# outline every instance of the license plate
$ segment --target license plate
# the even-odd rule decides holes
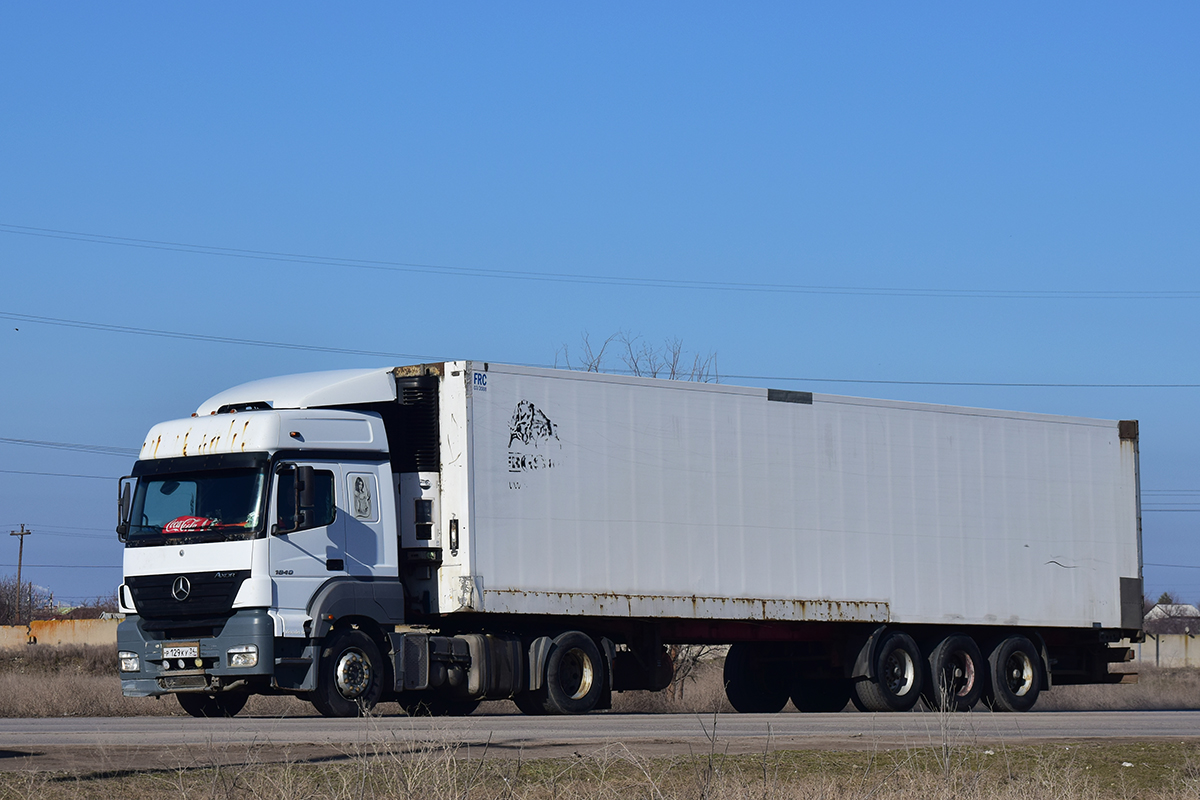
[[[180,644],[169,646],[164,646],[162,652],[164,658],[195,658],[199,656],[199,648],[198,644]]]

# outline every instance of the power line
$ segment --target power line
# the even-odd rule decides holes
[[[34,447],[40,448],[81,452],[92,454],[128,457],[140,454],[140,449],[124,448],[111,446],[24,439],[16,438],[0,437],[0,443]]]
[[[1153,563],[1145,562],[1143,566],[1161,567],[1170,568],[1200,569],[1200,565],[1172,564]]]
[[[1142,291],[942,289],[933,288],[870,287],[705,281],[465,267],[409,262],[350,258],[227,247],[127,237],[0,223],[0,233],[134,248],[246,259],[393,272],[434,274],[447,276],[561,283],[740,292],[870,296],[948,298],[1124,300],[1200,299],[1200,290],[1146,290]]]
[[[23,314],[0,310],[0,318],[55,326],[79,328],[126,334],[210,342],[226,344],[388,358],[396,358],[425,362],[446,360],[441,356],[373,351],[200,334]],[[1200,389],[1200,383],[1060,383],[1038,382],[931,381],[832,378],[804,376],[772,376],[729,374],[721,377],[766,382],[794,382],[848,384],[1010,388],[1159,389]],[[525,363],[521,366],[544,367],[549,365]],[[629,374],[629,371],[613,370],[610,374]]]
[[[83,569],[122,569],[122,565],[94,565],[96,564],[82,565],[50,564],[24,564],[24,568]],[[0,564],[0,567],[16,567],[16,564],[6,564]]]
[[[117,476],[101,476],[81,474],[33,471],[25,470],[20,470],[0,469],[0,473],[40,476],[65,477],[106,480],[106,481],[117,480]]]
[[[65,327],[70,327],[138,335],[250,346],[352,355],[407,359],[419,361],[434,361],[436,357],[399,353],[310,345],[262,340],[142,328],[130,326],[31,315],[0,311],[0,318]]]
[[[722,378],[762,381],[855,384],[971,387],[1030,388],[1100,388],[1143,389],[1155,388],[1188,389],[1200,388],[1200,383],[1064,383],[1030,382],[932,381],[863,379],[840,379],[815,377],[767,376],[723,374]]]

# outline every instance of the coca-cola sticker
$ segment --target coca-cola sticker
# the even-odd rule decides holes
[[[192,516],[180,516],[168,523],[163,527],[162,532],[165,535],[205,530],[213,526],[217,521],[211,518]]]

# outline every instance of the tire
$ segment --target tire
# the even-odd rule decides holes
[[[908,711],[915,706],[925,685],[925,661],[914,640],[906,634],[899,631],[886,631],[875,647],[873,663],[874,679],[859,679],[854,685],[855,706],[861,710],[871,712]]]
[[[539,692],[520,692],[511,699],[523,714],[531,716],[540,716],[546,714],[543,701]]]
[[[738,713],[777,713],[783,709],[789,698],[789,685],[777,674],[773,674],[765,658],[769,652],[768,648],[749,643],[734,643],[730,648],[724,664],[723,677],[727,698]]]
[[[604,690],[606,671],[599,649],[590,637],[578,631],[568,631],[555,638],[546,661],[542,684],[539,690],[518,695],[518,707],[527,714],[531,713],[526,707],[540,709],[540,713],[559,715],[588,713],[596,707]]]
[[[953,634],[940,641],[930,654],[928,660],[928,678],[924,698],[931,710],[968,711],[979,701],[988,678],[988,667],[979,648],[971,637],[961,634]]]
[[[353,717],[363,715],[373,708],[381,696],[385,671],[377,644],[362,630],[344,629],[332,632],[327,639],[318,661],[317,688],[311,694],[311,702],[324,717]]]
[[[1036,702],[1040,693],[1042,681],[1040,657],[1037,649],[1027,637],[1016,635],[1002,640],[988,656],[990,684],[986,699],[994,711],[1021,712],[1030,710]]]
[[[802,679],[797,681],[791,692],[791,699],[797,710],[807,713],[832,713],[841,711],[851,699],[852,683],[846,679],[826,679]]]
[[[396,700],[408,716],[421,717],[466,716],[474,712],[482,701],[478,699],[467,699],[449,698],[435,692],[405,692],[397,696]]]
[[[200,718],[226,718],[236,716],[245,705],[248,699],[248,693],[227,692],[213,695],[201,693],[181,693],[175,694],[180,706],[190,716]]]

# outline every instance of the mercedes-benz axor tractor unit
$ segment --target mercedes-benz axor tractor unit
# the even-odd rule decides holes
[[[120,493],[119,537],[125,543],[118,658],[124,692],[131,696],[173,695],[196,716],[235,715],[251,694],[294,694],[331,716],[358,715],[386,700],[411,713],[463,714],[487,699],[512,699],[525,713],[579,713],[610,707],[613,692],[662,689],[672,682],[672,644],[730,644],[723,667],[728,699],[741,712],[840,710],[849,702],[871,711],[903,711],[918,703],[964,711],[982,700],[996,710],[1026,710],[1053,685],[1121,681],[1109,666],[1130,654],[1116,643],[1141,637],[1142,601],[1137,423],[455,361],[402,367],[323,372],[256,381],[216,394],[189,416],[153,426]]]

